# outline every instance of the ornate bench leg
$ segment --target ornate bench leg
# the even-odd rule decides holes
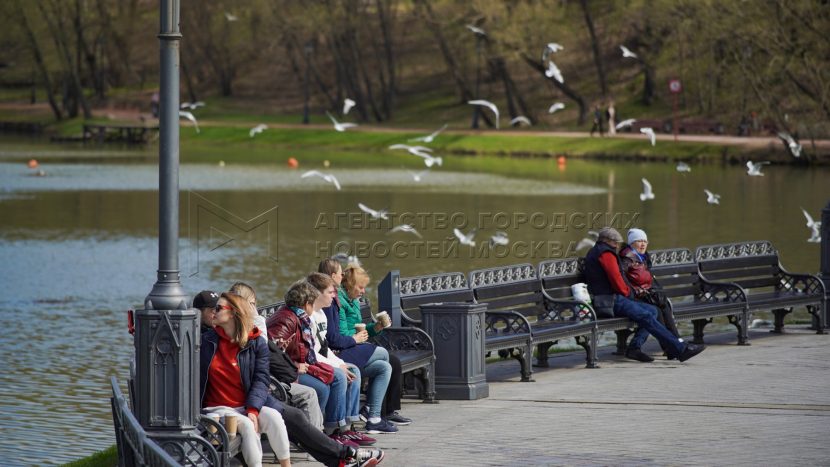
[[[616,350],[613,354],[621,356],[625,354],[627,347],[627,342],[628,338],[633,332],[632,330],[628,329],[621,330],[615,331],[617,337]]]
[[[823,306],[807,305],[807,310],[812,316],[812,326],[809,328],[817,331],[816,334],[824,334],[824,328],[827,323],[823,323],[822,316],[823,315],[822,310]]]
[[[521,369],[521,382],[531,382],[535,381],[531,378],[532,372],[531,366],[532,350],[532,343],[528,342],[525,348],[516,348],[512,349],[512,356],[519,361]]]
[[[692,320],[693,326],[693,338],[692,343],[700,345],[704,344],[704,330],[705,326],[713,321],[711,317],[707,319],[696,319]]]
[[[745,330],[747,319],[744,313],[740,315],[729,315],[727,316],[729,323],[736,327],[738,340],[738,345],[750,345],[747,341],[746,331]]]
[[[536,362],[533,366],[540,367],[549,367],[548,358],[548,354],[549,348],[555,343],[551,342],[546,343],[542,343],[537,345],[537,353]]]
[[[435,359],[434,356],[429,366],[422,369],[423,371],[422,376],[424,380],[425,396],[422,403],[430,403],[435,404],[439,402],[435,398],[436,393],[435,388]]]
[[[772,310],[774,317],[774,328],[769,332],[779,334],[783,334],[784,322],[786,315],[792,312],[793,308],[789,307],[790,308],[781,308]]]
[[[595,335],[593,332],[587,336],[576,336],[575,339],[577,344],[583,347],[586,353],[586,368],[598,368],[595,359],[595,349],[596,343],[595,339]]]

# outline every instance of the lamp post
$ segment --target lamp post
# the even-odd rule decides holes
[[[304,48],[305,58],[306,64],[304,80],[304,100],[303,117],[302,124],[309,124],[310,120],[309,119],[309,79],[311,54],[313,53],[314,45],[312,40],[310,40],[305,43]]]
[[[181,36],[179,26],[180,0],[160,0],[160,48],[159,169],[159,259],[156,282],[144,302],[144,309],[135,312],[136,331],[134,340],[136,369],[135,379],[136,405],[134,412],[145,431],[170,453],[181,460],[189,455],[185,444],[189,434],[194,433],[199,414],[197,394],[199,381],[198,354],[200,336],[197,310],[189,309],[187,296],[181,285],[178,260],[179,196],[178,168],[179,164],[179,53]]]
[[[476,72],[475,99],[480,99],[480,94],[479,94],[481,74],[480,67],[481,50],[482,34],[475,32],[476,42],[476,55],[477,53]],[[473,106],[473,114],[471,128],[474,129],[479,129],[479,116],[480,106]]]
[[[821,215],[821,230],[820,228],[821,240],[820,277],[825,286],[826,294],[826,299],[830,300],[830,200],[823,209]],[[826,308],[824,311],[824,324],[825,328],[830,328],[830,324],[828,322],[828,318],[830,314]]]

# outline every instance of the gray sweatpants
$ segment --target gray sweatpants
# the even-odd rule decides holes
[[[320,408],[316,391],[312,388],[295,382],[291,384],[290,392],[292,397],[292,405],[305,413],[308,418],[310,423],[318,429],[323,430],[323,415]]]

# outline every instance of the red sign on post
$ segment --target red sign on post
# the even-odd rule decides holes
[[[669,91],[674,94],[678,94],[678,93],[682,92],[682,85],[680,80],[678,79],[670,79],[668,85],[669,83]]]

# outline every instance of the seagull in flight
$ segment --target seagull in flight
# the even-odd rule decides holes
[[[652,190],[652,186],[646,178],[642,178],[643,192],[639,195],[642,202],[648,200],[656,198]]]
[[[472,229],[469,233],[465,234],[461,232],[458,228],[454,228],[453,231],[454,234],[461,244],[467,245],[473,247],[475,246],[475,242],[473,239],[475,235],[477,229]]]
[[[522,123],[528,126],[532,126],[532,122],[526,117],[522,115],[521,115],[514,118],[510,121],[510,125],[513,126],[517,125]]]
[[[806,241],[813,243],[819,243],[821,240],[820,231],[822,223],[814,221],[808,212],[802,207],[801,209],[804,215],[807,220],[806,226],[811,229],[811,237]]]
[[[411,139],[408,141],[419,142],[430,143],[442,132],[448,127],[448,124],[444,124],[441,128],[428,135],[416,138]]]
[[[686,163],[681,161],[680,163],[679,161],[676,167],[677,172],[691,172],[691,167]]]
[[[206,105],[203,101],[199,101],[195,102],[185,102],[180,104],[180,109],[183,110],[194,110],[200,107],[202,107]]]
[[[546,50],[547,50],[551,53],[555,53],[559,51],[564,49],[564,47],[560,44],[553,42],[546,44]]]
[[[588,236],[582,239],[578,242],[576,246],[575,251],[579,251],[583,249],[589,249],[593,247],[596,243],[598,236],[598,232],[590,230],[588,232]]]
[[[620,45],[620,50],[621,48],[623,58],[633,58],[637,60],[638,56],[626,47],[624,45]]]
[[[342,189],[339,182],[335,176],[330,174],[326,174],[322,172],[315,170],[311,170],[302,174],[300,178],[305,178],[313,176],[319,177],[326,181],[326,182],[331,183],[335,186],[338,191]]]
[[[352,107],[356,105],[355,101],[349,98],[345,98],[342,113],[344,115],[348,114]]]
[[[509,239],[507,233],[502,231],[498,231],[490,237],[489,243],[490,249],[497,245],[505,246],[509,244]]]
[[[792,156],[796,158],[800,158],[802,149],[802,145],[795,140],[789,133],[783,131],[778,133],[778,137],[785,143],[788,149]]]
[[[411,154],[423,158],[426,166],[431,167],[434,165],[442,166],[442,158],[439,156],[435,156],[431,155],[432,149],[424,146],[412,146],[404,144],[396,144],[388,147],[390,149],[405,149]]]
[[[359,126],[357,124],[348,122],[344,123],[340,123],[326,110],[326,114],[332,122],[336,131],[341,132],[347,131],[346,129],[355,127]]]
[[[704,189],[704,191],[707,196],[707,203],[712,204],[719,204],[719,201],[722,195],[716,194],[707,189]]]
[[[265,124],[260,124],[250,129],[249,134],[250,138],[252,138],[256,135],[263,132],[265,130],[269,127]]]
[[[644,128],[640,128],[640,132],[648,136],[650,140],[652,146],[655,146],[656,142],[656,136],[653,129],[649,127],[642,127]]]
[[[485,36],[487,35],[485,31],[482,29],[472,25],[466,25],[467,28],[476,35]]]
[[[358,203],[358,207],[364,212],[368,214],[375,219],[388,219],[388,210],[384,209],[378,210],[376,211],[361,203]]]
[[[475,105],[485,106],[489,108],[495,115],[496,124],[496,128],[499,129],[499,112],[497,106],[491,102],[483,99],[473,100],[468,101],[468,104]]]
[[[553,78],[559,82],[564,84],[564,79],[560,70],[553,61],[549,61],[547,70],[545,70],[545,75],[549,78]]]
[[[622,128],[629,127],[635,123],[637,119],[627,119],[618,123],[615,127],[616,130],[621,130]]]
[[[181,118],[185,118],[193,123],[195,127],[197,134],[201,132],[199,128],[198,123],[195,117],[191,112],[179,110],[179,117]]]
[[[565,104],[561,102],[556,102],[549,107],[548,112],[550,114],[552,114],[556,112],[565,108]]]
[[[415,182],[420,182],[424,176],[425,177],[430,171],[430,169],[426,169],[424,170],[419,172],[415,172],[409,171],[408,172],[412,177]]]
[[[238,20],[238,17],[235,15],[231,14],[231,13],[226,11],[224,14],[228,22],[234,22]]]
[[[771,163],[767,161],[755,163],[751,161],[747,161],[746,165],[747,167],[747,171],[748,175],[753,176],[765,176],[761,171],[763,166]]]
[[[402,224],[397,226],[396,226],[391,229],[387,232],[387,235],[394,233],[399,232],[411,233],[419,238],[422,238],[422,236],[412,225],[408,224]]]

